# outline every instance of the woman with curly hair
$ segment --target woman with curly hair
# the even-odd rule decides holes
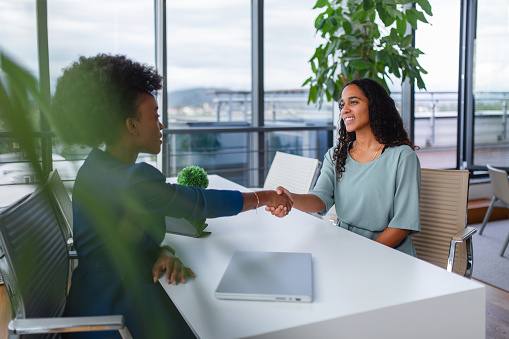
[[[161,76],[151,67],[132,61],[125,57],[101,54],[90,58],[82,57],[65,70],[59,79],[52,103],[51,120],[64,143],[85,145],[93,148],[78,173],[73,190],[73,221],[74,241],[79,263],[73,274],[64,316],[124,315],[127,326],[135,338],[187,338],[195,336],[158,282],[161,273],[166,270],[166,282],[175,285],[179,282],[185,283],[186,277],[194,277],[193,272],[182,264],[171,249],[161,245],[166,231],[165,216],[180,218],[202,219],[233,215],[265,205],[291,210],[291,203],[287,196],[278,195],[275,191],[263,191],[255,193],[241,193],[237,191],[212,190],[168,184],[164,175],[149,164],[136,162],[139,152],[158,154],[161,149],[162,125],[159,120],[158,107],[154,95],[161,87]],[[73,338],[110,338],[113,332],[82,332],[67,335]]]
[[[284,192],[290,196],[294,203],[293,207],[306,212],[317,212],[323,216],[334,204],[339,221],[339,226],[373,240],[411,255],[416,255],[410,235],[420,231],[419,197],[420,187],[420,164],[414,150],[418,148],[409,139],[393,100],[381,85],[370,79],[359,79],[347,83],[343,88],[339,102],[341,114],[338,143],[326,153],[320,175],[314,188],[307,194],[294,194],[281,187],[276,191]],[[275,215],[282,216],[279,209],[265,207]]]

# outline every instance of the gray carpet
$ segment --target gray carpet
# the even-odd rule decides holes
[[[483,235],[479,235],[481,224],[470,225],[478,229],[476,233],[473,237],[473,249],[474,255],[473,278],[477,279],[507,291],[509,291],[509,245],[503,257],[499,255],[509,231],[509,220],[502,220],[500,221],[493,221],[488,223],[483,231]]]

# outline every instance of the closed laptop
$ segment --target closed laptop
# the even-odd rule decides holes
[[[215,292],[216,298],[220,299],[295,302],[311,302],[313,294],[312,263],[312,257],[310,253],[283,252],[236,251],[232,257]]]

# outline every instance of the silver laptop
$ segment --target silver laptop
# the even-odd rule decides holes
[[[215,296],[219,299],[296,302],[312,302],[313,289],[312,278],[312,258],[311,253],[277,252],[235,251],[231,260],[215,292]]]

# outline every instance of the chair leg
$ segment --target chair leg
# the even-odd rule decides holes
[[[480,229],[479,231],[479,235],[482,235],[484,229],[490,217],[494,207],[495,203],[498,200],[494,195],[490,204],[487,211]]]
[[[471,237],[466,240],[466,270],[464,276],[468,278],[469,279],[471,279],[473,272],[473,244],[472,239]]]
[[[509,233],[506,238],[505,243],[500,254],[500,256],[504,256],[505,251],[507,248],[509,244]]]
[[[454,264],[456,245],[457,241],[453,239],[451,239],[448,261],[446,270],[452,273],[454,268]]]

